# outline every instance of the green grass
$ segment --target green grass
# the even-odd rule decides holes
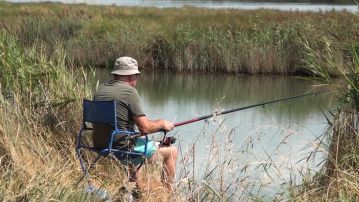
[[[345,62],[346,58],[342,57],[343,49],[353,42],[358,41],[359,20],[355,14],[344,12],[296,12],[261,10],[248,11],[242,10],[217,10],[186,7],[181,9],[135,8],[107,6],[66,5],[60,4],[14,4],[1,2],[0,27],[10,33],[18,37],[23,47],[33,47],[43,52],[46,57],[51,58],[56,57],[55,50],[61,47],[66,52],[65,61],[67,65],[82,66],[111,67],[115,58],[124,55],[132,56],[138,60],[141,68],[158,69],[171,69],[177,71],[197,71],[243,73],[264,73],[291,74],[307,72],[302,61],[305,48],[300,42],[303,38],[314,44],[316,50],[322,50],[323,36],[335,44],[334,49],[339,57]]]

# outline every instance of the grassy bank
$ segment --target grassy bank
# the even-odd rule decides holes
[[[0,142],[0,201],[101,201],[98,197],[87,192],[84,187],[88,180],[78,181],[82,175],[79,163],[75,153],[76,136],[81,124],[82,98],[91,98],[92,88],[96,81],[95,74],[89,73],[82,68],[72,69],[65,67],[64,52],[57,52],[57,60],[47,60],[44,54],[33,49],[24,50],[15,38],[4,32],[0,32]],[[118,191],[120,186],[129,186],[125,173],[115,162],[108,161],[95,168],[98,173],[94,173],[91,183],[103,188],[113,197],[121,199]]]
[[[58,4],[13,4],[0,2],[0,29],[5,30],[18,38],[23,47],[31,48],[35,46],[37,51],[41,50],[47,58],[56,58],[56,50],[60,48],[66,53],[65,58],[66,65],[112,67],[113,61],[116,57],[126,55],[132,56],[138,60],[141,68],[172,69],[178,71],[193,71],[200,70],[212,72],[251,73],[280,73],[287,74],[298,73],[306,71],[303,60],[305,49],[301,41],[306,40],[318,51],[323,50],[323,36],[334,44],[335,56],[343,63],[347,61],[346,50],[351,43],[358,41],[359,19],[355,14],[344,12],[294,12],[263,10],[246,11],[240,10],[212,10],[186,7],[181,9],[133,8],[107,6],[66,5]]]

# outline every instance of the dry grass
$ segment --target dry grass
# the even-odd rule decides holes
[[[358,154],[357,156],[359,138],[358,140],[358,126],[359,116],[357,111],[352,109],[342,109],[334,118],[332,124],[328,129],[326,135],[329,140],[322,144],[327,145],[325,151],[327,152],[325,165],[322,168],[313,178],[308,178],[304,181],[302,186],[294,187],[292,195],[294,200],[305,201],[319,201],[323,200],[328,201],[355,201],[359,199],[358,162]]]

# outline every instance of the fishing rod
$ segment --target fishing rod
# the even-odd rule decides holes
[[[311,95],[316,95],[322,93],[330,91],[328,90],[323,90],[325,91],[320,91],[309,93],[279,99],[265,102],[237,108],[234,109],[217,112],[204,116],[194,118],[184,121],[176,123],[173,123],[174,127],[177,127],[196,122],[210,118],[214,116],[227,114],[230,113],[243,110],[260,106],[263,106],[274,103],[294,99]],[[174,136],[168,137],[166,131],[161,130],[164,134],[162,141],[160,141],[160,145],[164,146],[168,146],[175,143],[176,142],[176,138],[172,137]]]
[[[234,109],[217,112],[204,116],[194,118],[184,121],[176,123],[174,123],[174,127],[178,127],[184,125],[196,122],[210,118],[214,116],[227,114],[230,113],[243,110],[260,106],[262,106],[278,102],[294,99],[311,95],[316,95],[322,93],[328,92],[330,90],[323,90],[325,91],[321,91],[303,94],[290,97],[283,98],[276,100],[269,101],[261,103],[251,105],[243,107],[236,108]]]

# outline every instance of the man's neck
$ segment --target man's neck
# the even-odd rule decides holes
[[[135,85],[136,85],[134,81],[129,78],[131,77],[127,76],[115,75],[114,76],[113,80],[118,81],[124,82],[128,84],[133,87],[135,87]]]

